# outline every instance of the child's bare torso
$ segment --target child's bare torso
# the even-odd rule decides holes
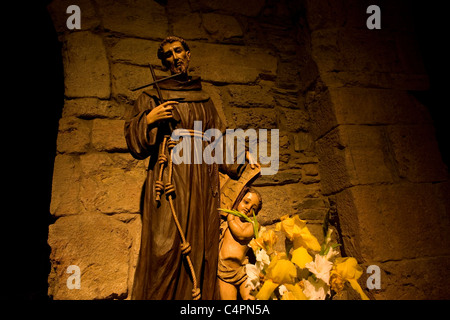
[[[223,241],[221,249],[219,254],[219,258],[222,259],[224,263],[230,267],[236,268],[242,266],[246,259],[246,255],[249,248],[248,244],[253,237],[246,238],[245,240],[239,240],[231,233],[230,228],[227,228],[225,232]],[[239,223],[246,224],[250,224],[249,222],[245,222],[239,221]]]

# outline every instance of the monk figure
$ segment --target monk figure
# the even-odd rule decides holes
[[[188,75],[191,53],[188,45],[182,38],[171,36],[162,41],[157,54],[163,65],[174,75],[171,79],[159,83],[159,88],[144,91],[138,98],[125,124],[125,137],[131,156],[141,160],[149,158],[148,172],[142,195],[142,230],[140,252],[131,295],[131,299],[167,299],[188,300],[200,297],[194,285],[194,277],[202,299],[218,299],[217,273],[219,246],[219,230],[220,218],[217,210],[220,202],[219,171],[237,179],[245,168],[246,164],[205,163],[186,162],[170,165],[170,146],[166,139],[175,129],[184,129],[187,133],[179,141],[192,141],[193,147],[189,155],[192,159],[198,153],[202,154],[209,143],[200,137],[200,144],[193,141],[210,129],[217,129],[224,133],[226,128],[208,94],[202,90],[201,78]],[[174,223],[171,211],[175,211],[179,224]],[[178,224],[184,234],[186,242],[181,239]],[[160,177],[161,160],[166,168]],[[196,123],[202,124],[199,129],[194,128]]]

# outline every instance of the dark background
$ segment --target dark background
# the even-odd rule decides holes
[[[50,1],[34,1],[30,4],[23,4],[19,7],[3,10],[3,17],[12,17],[11,29],[3,29],[11,38],[6,38],[5,51],[12,56],[2,61],[6,70],[6,102],[3,106],[3,140],[6,147],[2,157],[7,161],[2,167],[7,178],[5,185],[6,193],[3,199],[5,204],[3,226],[5,238],[3,242],[7,249],[2,258],[3,275],[7,275],[1,293],[5,298],[23,300],[47,300],[47,279],[50,269],[49,255],[51,250],[47,244],[48,225],[55,222],[49,212],[53,166],[55,154],[58,124],[64,101],[64,83],[61,47],[46,7]],[[449,72],[448,28],[446,22],[448,11],[443,6],[444,2],[416,2],[408,2],[412,7],[417,39],[419,43],[425,66],[430,78],[431,89],[425,92],[416,93],[421,102],[428,107],[435,125],[437,139],[445,164],[449,165],[449,143],[447,139],[447,124]],[[383,29],[383,7],[381,6],[381,21]]]

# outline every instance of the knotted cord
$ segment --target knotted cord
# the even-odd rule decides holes
[[[174,140],[170,139],[170,136],[165,136],[162,145],[159,152],[165,152],[166,147],[169,153],[169,157],[162,153],[158,156],[158,162],[160,165],[159,180],[155,182],[156,200],[160,202],[161,194],[164,192],[169,203],[173,219],[180,235],[181,239],[181,252],[185,257],[191,273],[193,284],[192,296],[195,301],[201,298],[201,293],[199,288],[197,288],[197,281],[195,271],[189,255],[191,251],[191,246],[189,242],[187,242],[180,223],[177,216],[173,201],[173,196],[175,193],[175,187],[172,183],[173,168],[172,155],[173,149],[176,144]],[[162,180],[164,167],[167,164],[169,170],[168,181],[165,185]]]

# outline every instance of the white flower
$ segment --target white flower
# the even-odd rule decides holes
[[[270,263],[270,258],[267,253],[264,249],[261,249],[256,252],[256,258],[257,262],[260,262],[261,264],[260,266],[261,270],[265,267],[263,266],[268,266]]]
[[[334,249],[330,247],[329,251],[326,256],[329,261],[331,261],[334,257],[339,255],[340,253],[339,251],[335,250]]]
[[[245,267],[246,275],[247,273],[246,287],[248,287],[248,286],[253,290],[257,289],[260,285],[260,273],[261,269],[255,265],[251,264],[246,264]]]
[[[308,299],[313,300],[324,300],[326,296],[327,291],[330,291],[325,289],[327,286],[324,282],[320,280],[316,282],[312,277],[309,277],[308,280],[304,280],[303,282],[304,286],[303,292]]]
[[[308,262],[310,263],[305,264],[305,267],[311,272],[319,279],[322,279],[328,286],[329,284],[330,272],[332,268],[333,264],[327,258],[327,256],[322,256],[316,253],[314,261]]]
[[[278,289],[279,289],[279,293],[281,297],[282,296],[288,291],[286,287],[284,286],[286,285],[280,285]]]

